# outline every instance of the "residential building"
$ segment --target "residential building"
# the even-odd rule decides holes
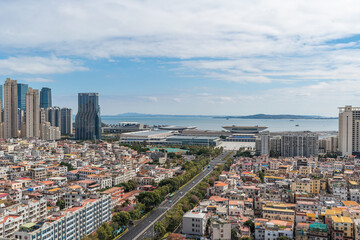
[[[48,122],[45,122],[40,124],[40,138],[44,140],[56,140],[61,138],[61,133],[59,127],[51,126],[52,125]]]
[[[332,239],[337,239],[342,240],[349,239],[354,239],[354,224],[351,218],[347,217],[339,216],[341,217],[336,216],[332,216],[331,219],[332,228],[331,229],[331,235]]]
[[[286,209],[274,208],[264,207],[262,213],[262,217],[266,219],[277,220],[279,219],[285,221],[289,221],[294,222],[295,218],[295,212],[294,210]]]
[[[317,179],[301,178],[303,179],[299,179],[291,183],[291,190],[295,192],[304,192],[308,193],[317,194],[320,192],[320,181],[321,180]]]
[[[17,86],[17,82],[16,80],[12,80],[8,77],[4,85],[4,138],[14,138],[18,137],[18,132],[19,128],[18,123],[18,105]]]
[[[293,223],[290,221],[274,220],[270,220],[270,221],[266,223],[265,232],[265,240],[276,240],[280,237],[287,237],[290,239],[294,239],[293,236]]]
[[[231,240],[231,223],[230,221],[226,221],[222,219],[212,219],[210,227],[211,235],[211,239],[216,240]]]
[[[46,121],[50,122],[50,125],[53,126],[57,127],[61,127],[61,110],[60,108],[55,106],[56,107],[48,107],[46,110]]]
[[[40,118],[39,97],[39,92],[37,89],[33,89],[30,87],[27,92],[26,95],[26,137],[29,138],[39,138],[40,136]]]
[[[207,221],[207,217],[206,213],[194,211],[195,210],[188,212],[183,216],[182,232],[183,234],[190,235],[203,236],[205,233]]]
[[[348,156],[360,152],[360,143],[359,139],[360,133],[360,107],[353,107],[350,105],[343,107],[339,107],[339,150],[343,156]]]
[[[288,157],[296,157],[294,156],[306,157],[317,156],[318,154],[319,147],[318,142],[318,138],[317,134],[309,132],[304,132],[300,133],[287,133],[282,135],[281,138],[281,156]]]
[[[80,206],[76,206],[68,209],[61,215],[56,215],[48,217],[46,221],[36,224],[26,224],[20,227],[20,230],[15,232],[14,235],[16,239],[46,240],[50,239],[59,240],[80,240],[84,235],[88,235],[93,232],[102,224],[109,221],[111,216],[110,205],[110,196],[105,195],[97,199],[85,199]]]

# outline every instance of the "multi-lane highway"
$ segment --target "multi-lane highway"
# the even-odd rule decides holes
[[[163,218],[166,212],[170,209],[185,195],[200,182],[209,174],[213,171],[216,164],[220,163],[224,163],[224,158],[231,152],[223,152],[222,154],[210,161],[210,167],[206,166],[203,171],[188,183],[182,188],[175,193],[171,200],[167,199],[163,202],[155,209],[151,212],[144,218],[135,226],[129,228],[127,232],[118,239],[125,240],[132,240],[141,239],[146,237],[149,238],[153,238],[153,224]]]

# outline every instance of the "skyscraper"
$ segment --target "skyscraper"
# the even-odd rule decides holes
[[[24,111],[25,111],[26,107],[26,94],[28,90],[28,84],[17,84],[17,88],[18,102],[18,108]]]
[[[24,135],[28,138],[36,138],[40,137],[40,118],[39,97],[39,90],[35,90],[30,87],[27,92],[26,95],[26,135]]]
[[[3,85],[0,85],[0,96],[1,106],[1,110],[3,107]]]
[[[62,108],[61,111],[61,134],[66,135],[71,135],[72,133],[72,109],[68,108]]]
[[[360,132],[360,107],[353,107],[350,105],[343,107],[339,107],[339,140],[338,138],[339,150],[343,156],[353,155],[353,153],[360,153],[360,138],[359,140]]]
[[[7,138],[18,137],[18,105],[17,86],[17,82],[16,80],[12,80],[9,78],[7,78],[4,85],[4,138]]]
[[[61,109],[58,107],[50,107],[46,109],[46,121],[50,122],[51,126],[55,126],[60,128],[61,126]]]
[[[40,107],[45,109],[51,107],[52,107],[52,100],[51,89],[46,87],[43,87],[40,92]]]
[[[75,128],[76,132],[75,133],[76,139],[85,140],[93,140],[101,138],[101,126],[100,109],[99,102],[98,93],[78,93],[78,112],[76,116],[75,124]]]

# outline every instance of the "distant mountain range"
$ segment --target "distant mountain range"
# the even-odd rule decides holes
[[[300,115],[282,114],[278,115],[264,114],[260,114],[241,116],[230,116],[222,115],[224,116],[218,115],[180,115],[158,114],[152,114],[132,113],[122,113],[124,114],[112,115],[108,115],[104,117],[204,117],[223,118],[228,119],[232,118],[243,119],[292,119],[337,119],[337,117],[328,117],[313,115]]]
[[[230,118],[249,119],[292,119],[337,119],[337,117],[328,117],[312,115],[298,115],[282,114],[278,115],[260,114],[254,114],[256,115],[238,116],[216,116],[213,118]]]

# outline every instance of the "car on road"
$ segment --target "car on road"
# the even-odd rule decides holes
[[[172,203],[172,200],[169,200],[169,203]]]

